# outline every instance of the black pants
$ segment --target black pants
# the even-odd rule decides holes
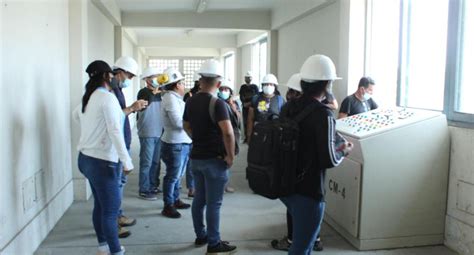
[[[249,107],[243,107],[243,117],[244,133],[244,138],[246,142],[248,140],[247,133],[247,121],[249,109]]]

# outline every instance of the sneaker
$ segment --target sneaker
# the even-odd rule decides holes
[[[191,207],[191,205],[183,202],[182,200],[178,199],[179,200],[175,202],[174,207],[177,209],[187,209]]]
[[[160,189],[160,188],[156,187],[158,188],[154,188],[151,193],[156,195],[162,193],[164,192]]]
[[[131,232],[128,230],[120,226],[119,225],[118,233],[118,237],[121,238],[126,238],[131,235]]]
[[[317,240],[316,240],[314,245],[313,248],[314,251],[323,251],[324,247],[323,249],[323,244],[321,240],[319,239]]]
[[[143,193],[139,193],[139,198],[149,201],[154,201],[158,199],[156,195],[157,194],[154,194],[150,192],[141,192]]]
[[[168,205],[169,206],[165,206],[161,213],[164,216],[170,218],[180,218],[181,216],[181,215],[174,206]]]
[[[225,255],[232,254],[236,252],[236,246],[231,245],[227,242],[221,241],[220,243],[215,246],[212,247],[208,246],[206,255]]]
[[[228,193],[234,193],[235,191],[235,189],[229,186],[226,186],[225,188],[225,192]]]
[[[111,255],[108,245],[107,247],[106,245],[106,249],[101,248],[103,249],[101,249],[99,246],[99,249],[97,253],[95,254],[98,255]],[[124,246],[121,246],[121,250],[124,254],[125,253],[125,249]]]
[[[195,190],[193,189],[189,189],[188,192],[188,198],[193,198],[195,193]]]
[[[200,247],[208,243],[208,241],[207,236],[203,238],[196,238],[194,244],[195,242],[195,246],[197,247]]]
[[[118,224],[123,227],[132,226],[136,224],[136,219],[124,216],[125,215],[123,215],[118,218]]]
[[[287,237],[286,236],[279,240],[275,240],[277,239],[271,241],[271,246],[275,249],[277,250],[288,251],[291,245],[291,243],[289,242]]]

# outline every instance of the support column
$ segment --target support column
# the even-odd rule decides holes
[[[270,56],[267,59],[267,71],[268,71],[278,77],[278,30],[270,30],[268,34],[268,54],[266,55]]]

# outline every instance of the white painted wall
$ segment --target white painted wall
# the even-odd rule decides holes
[[[307,15],[309,13],[313,13],[315,8],[326,2],[333,1],[331,0],[301,0],[295,1],[279,0],[277,4],[273,10],[271,16],[271,25],[272,29],[277,29],[283,26],[287,23],[299,18],[303,15]]]
[[[139,81],[140,77],[139,75],[133,79],[133,86],[126,88],[122,89],[122,90],[124,94],[127,105],[127,106],[130,105],[135,101],[139,86]],[[123,36],[122,39],[122,56],[128,56],[133,58],[137,60],[135,53],[135,46],[127,36]],[[135,114],[131,114],[127,117],[129,118],[131,128],[133,129],[135,125],[136,119],[136,118]]]
[[[240,85],[241,85],[245,82],[244,77],[247,71],[251,70],[251,45],[246,44],[242,47],[239,48],[241,53],[240,60],[240,72],[236,73],[236,80],[238,88],[240,89]],[[257,82],[259,81],[255,81],[253,82]]]
[[[0,149],[0,162],[2,162],[2,178],[0,178],[0,199],[1,203],[0,218],[0,254],[32,254],[73,201],[72,175],[70,170],[71,162],[70,121],[69,73],[68,0],[46,0],[41,2],[31,1],[2,1],[1,10],[2,63],[1,73],[2,95],[2,123],[0,130],[2,145]]]
[[[450,172],[448,198],[448,205],[445,236],[446,240],[446,245],[463,255],[467,255],[474,254],[474,129],[470,129],[450,127],[451,137],[451,147]]]
[[[339,67],[343,64],[340,60],[340,2],[337,1],[313,13],[282,27],[278,31],[278,78],[281,84],[286,84],[290,76],[295,73],[299,72],[301,66],[308,56],[315,54],[323,54],[328,56],[334,61],[338,75],[344,77],[344,73],[339,72]],[[333,88],[336,97],[340,102],[345,95],[346,89],[340,86],[342,81],[335,81]],[[285,95],[287,89],[285,86],[280,86],[279,90]]]

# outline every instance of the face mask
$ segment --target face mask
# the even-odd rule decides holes
[[[365,93],[363,96],[364,100],[367,101],[371,98],[371,94],[370,94],[366,92]]]
[[[118,88],[119,86],[119,82],[114,76],[111,80],[110,85],[112,89]]]
[[[267,95],[272,95],[274,93],[275,89],[275,87],[273,86],[264,86],[263,89],[264,94]]]
[[[228,91],[219,91],[218,93],[218,97],[224,100],[225,100],[229,99],[230,95],[230,92]]]
[[[120,82],[120,87],[122,88],[126,88],[130,86],[131,86],[132,82],[131,79],[127,79],[129,78],[125,79],[121,84]]]
[[[151,86],[155,88],[159,86],[159,85],[156,79],[152,79]]]

